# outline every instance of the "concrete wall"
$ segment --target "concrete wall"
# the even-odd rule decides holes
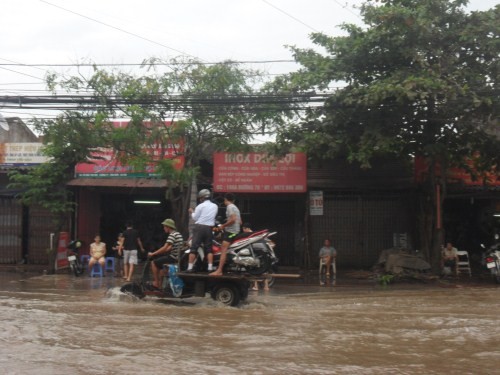
[[[37,142],[39,141],[38,137],[34,134],[20,118],[15,117],[11,118],[6,118],[8,125],[9,130],[7,130],[0,126],[0,143],[12,143],[33,142]]]

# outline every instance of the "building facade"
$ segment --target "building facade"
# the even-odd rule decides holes
[[[9,180],[8,173],[12,170],[26,170],[44,160],[40,153],[41,141],[19,118],[6,118],[7,125],[0,127],[0,264],[15,264],[19,263],[44,264],[48,262],[47,250],[51,245],[51,233],[55,233],[52,216],[49,212],[41,207],[26,207],[18,202],[17,195],[20,191],[9,187]]]

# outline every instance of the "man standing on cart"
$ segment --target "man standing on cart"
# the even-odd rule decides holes
[[[208,263],[208,271],[213,271],[213,260],[212,245],[213,235],[212,230],[215,225],[215,221],[218,211],[218,206],[214,203],[210,201],[210,191],[207,189],[201,189],[198,194],[198,198],[200,202],[195,209],[189,207],[189,212],[195,223],[192,232],[192,240],[189,257],[187,272],[193,272],[194,263],[196,258],[196,254],[199,247],[203,245]]]
[[[219,264],[217,270],[209,274],[211,276],[221,276],[223,273],[223,268],[226,260],[227,254],[227,250],[230,245],[235,239],[241,230],[241,216],[238,207],[234,204],[235,198],[233,194],[227,193],[224,198],[224,203],[226,206],[226,222],[218,227],[219,229],[224,230],[222,243],[221,250],[221,254]]]

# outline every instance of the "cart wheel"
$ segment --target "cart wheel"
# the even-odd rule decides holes
[[[211,294],[213,299],[226,305],[231,306],[237,306],[240,301],[240,294],[238,289],[234,286],[230,284],[222,284],[215,286]]]
[[[135,283],[130,283],[122,286],[120,289],[121,292],[127,294],[132,295],[140,299],[144,298],[145,296],[143,289],[139,284]]]

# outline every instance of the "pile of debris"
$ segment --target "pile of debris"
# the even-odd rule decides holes
[[[390,248],[382,251],[376,264],[374,265],[373,270],[380,275],[393,275],[395,279],[403,280],[401,279],[428,281],[439,278],[431,273],[431,265],[422,258],[420,254],[411,252],[407,249],[401,248]]]

